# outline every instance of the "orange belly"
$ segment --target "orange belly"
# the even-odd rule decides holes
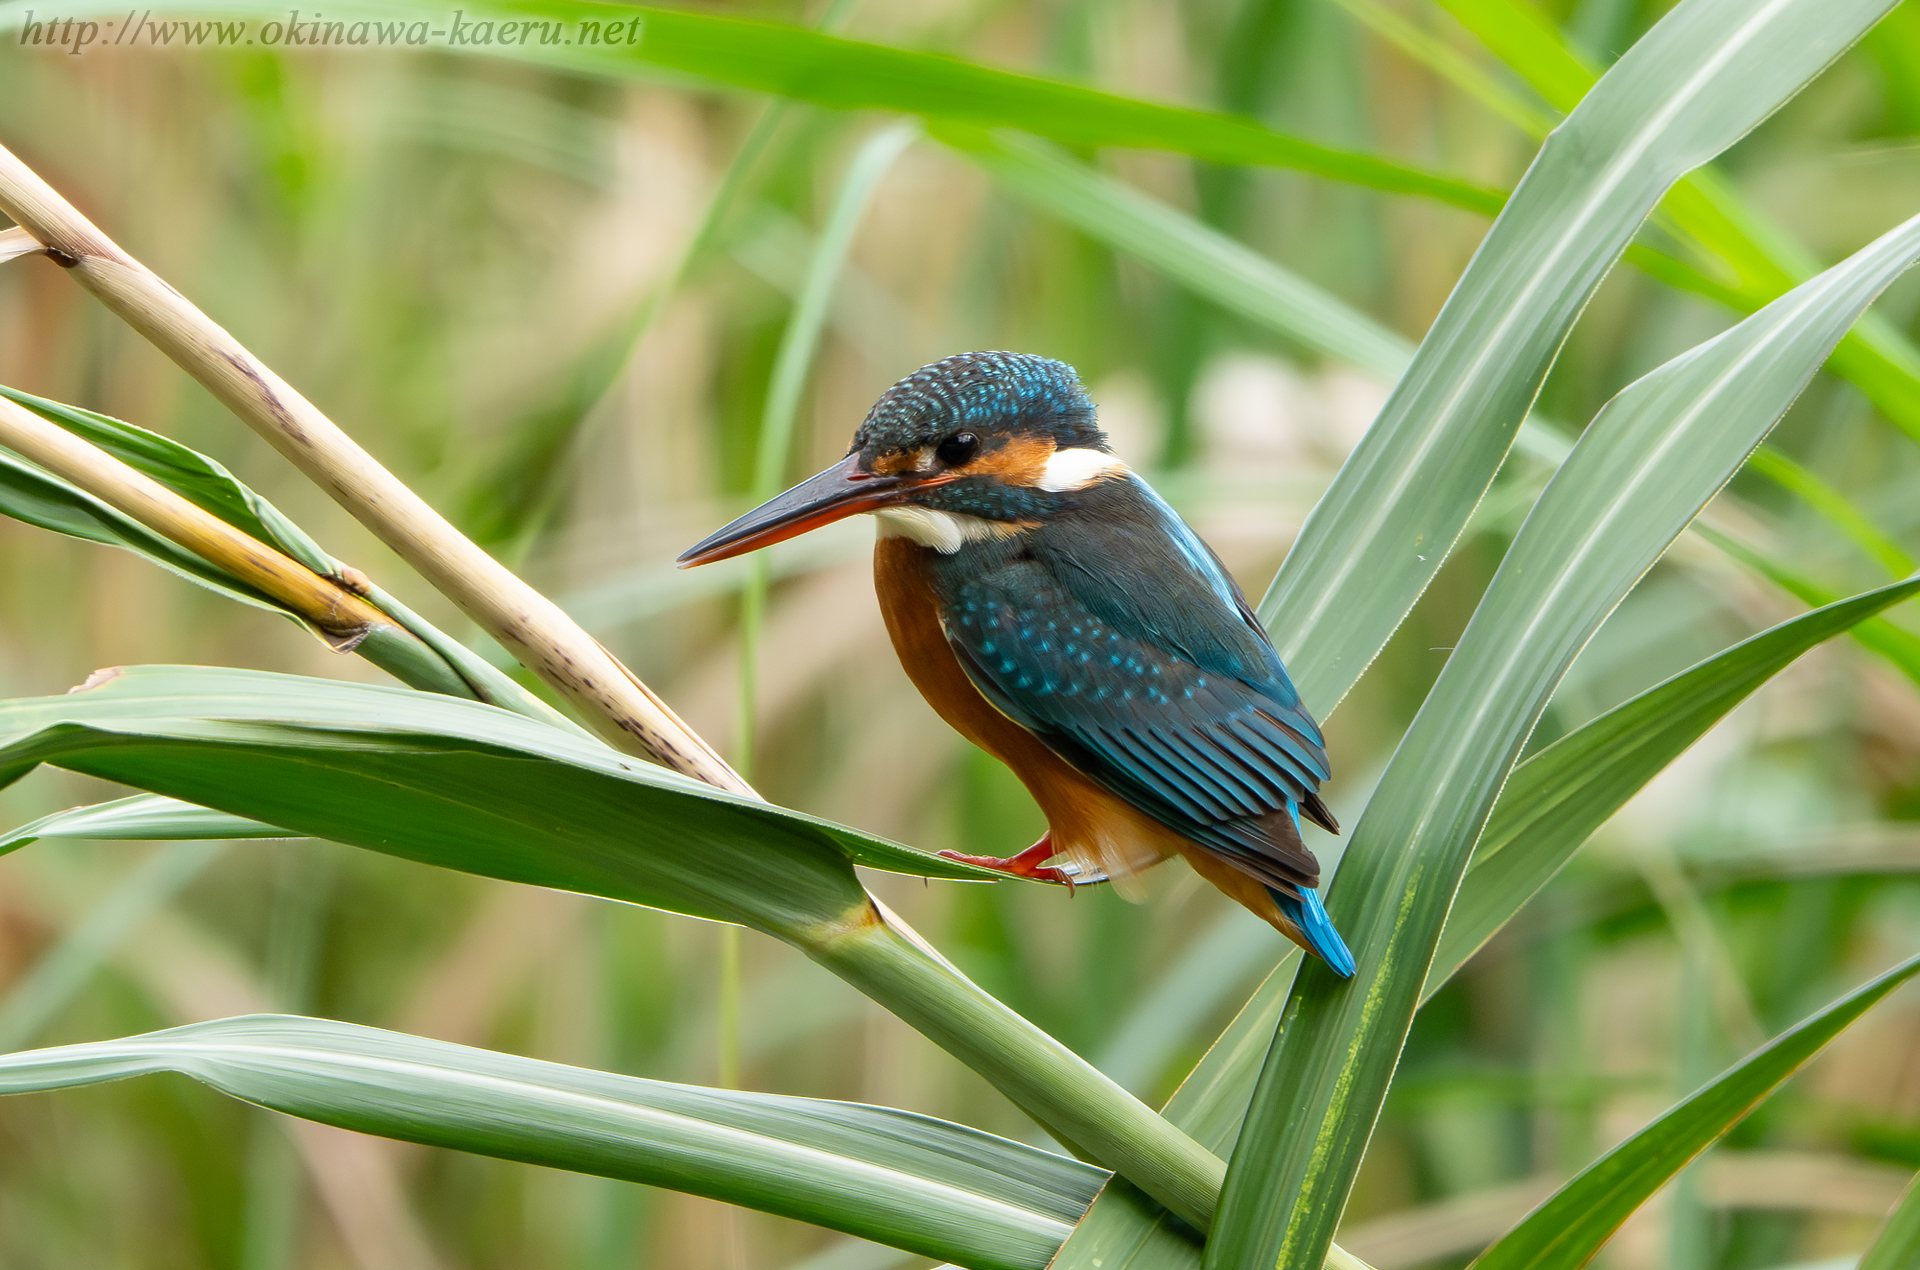
[[[1296,935],[1263,885],[1217,856],[1092,782],[992,705],[973,684],[958,661],[939,622],[937,602],[921,563],[932,550],[902,537],[882,537],[875,548],[875,585],[885,622],[902,666],[923,697],[951,727],[1010,768],[1021,780],[1046,816],[1054,848],[1085,868],[1100,868],[1125,890],[1128,879],[1174,854],[1182,855],[1208,881],[1290,937]]]

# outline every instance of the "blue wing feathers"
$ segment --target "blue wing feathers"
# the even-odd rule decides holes
[[[1299,838],[1293,807],[1332,827],[1316,790],[1329,773],[1321,734],[1238,590],[1207,547],[1143,483],[1114,481],[1094,488],[1103,501],[1015,538],[975,543],[950,556],[930,556],[929,571],[951,644],[970,677],[993,704],[1093,779],[1174,829],[1282,889],[1311,888],[1319,869]]]

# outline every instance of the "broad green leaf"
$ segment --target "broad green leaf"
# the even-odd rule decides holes
[[[626,76],[675,72],[838,110],[886,110],[985,127],[1014,127],[1076,146],[1111,146],[1175,151],[1215,163],[1287,167],[1388,192],[1418,195],[1490,215],[1502,205],[1502,192],[1375,156],[1336,149],[1274,131],[1252,118],[1129,98],[1058,80],[1001,70],[952,57],[897,49],[800,28],[716,15],[647,7],[609,7],[570,0],[487,0],[455,6],[412,3],[381,5],[345,0],[328,8],[329,20],[425,21],[447,35],[444,45],[457,52],[532,61],[593,74]],[[36,20],[114,15],[103,3],[24,3],[0,4],[0,31],[13,31],[31,11]],[[256,0],[198,0],[171,12],[285,20],[286,12]],[[515,26],[513,41],[494,37]]]
[[[86,689],[58,697],[0,703],[0,785],[45,762],[310,835],[476,874],[585,893],[754,927],[794,944],[979,1071],[1056,1136],[1123,1172],[1175,1211],[1203,1226],[1210,1220],[1224,1166],[1084,1061],[971,983],[937,954],[894,929],[855,878],[853,864],[947,878],[983,876],[981,872],[805,815],[722,792],[692,778],[627,758],[598,743],[493,707],[449,697],[252,672],[201,668],[136,668],[97,676]]]
[[[1039,1270],[1088,1203],[1105,1174],[1077,1161],[929,1117],[874,1106],[676,1085],[592,1071],[325,1020],[251,1015],[132,1037],[0,1056],[0,1094],[59,1089],[159,1072],[178,1072],[236,1097],[302,1118],[393,1138],[676,1189],[787,1216],[969,1266]]]
[[[1501,795],[1452,909],[1422,997],[1429,998],[1486,939],[1526,903],[1592,832],[1654,775],[1744,698],[1807,649],[1920,590],[1920,580],[1910,580],[1804,615],[1746,640],[1578,729],[1517,767]],[[1231,1152],[1253,1088],[1267,1036],[1271,1035],[1292,977],[1290,968],[1272,975],[1207,1054],[1164,1111],[1167,1118],[1216,1152]],[[1090,1266],[1098,1256],[1106,1270],[1199,1264],[1200,1248],[1167,1221],[1165,1211],[1121,1182],[1109,1185],[1063,1248],[1056,1265],[1061,1270]],[[1132,1261],[1115,1258],[1132,1246],[1140,1249]],[[1185,1249],[1185,1261],[1169,1260],[1175,1247]]]
[[[1920,1263],[1920,1178],[1909,1188],[1860,1262],[1856,1270],[1907,1270]]]
[[[1812,1015],[1712,1081],[1615,1148],[1556,1193],[1473,1263],[1474,1270],[1577,1270],[1589,1262],[1620,1224],[1701,1152],[1744,1117],[1861,1014],[1920,971],[1920,957],[1912,958]]]
[[[1208,1255],[1210,1265],[1312,1265],[1322,1256],[1377,1116],[1462,874],[1513,763],[1566,668],[1610,612],[1749,456],[1866,305],[1920,254],[1919,217],[1744,322],[1631,385],[1601,411],[1535,505],[1383,779],[1355,833],[1328,905],[1358,955],[1359,973],[1346,984],[1311,966],[1288,1004],[1238,1144]],[[1617,71],[1670,45],[1701,41],[1716,59],[1748,37],[1757,56],[1774,39],[1797,38],[1775,56],[1796,56],[1810,33],[1799,24],[1741,35],[1743,15],[1687,0],[1621,62]],[[1274,1152],[1277,1142],[1311,1143],[1310,1150]],[[1767,11],[1792,11],[1784,0]]]
[[[1316,713],[1328,714],[1390,637],[1440,567],[1496,473],[1558,349],[1582,307],[1652,208],[1678,178],[1739,139],[1849,45],[1888,7],[1887,0],[1692,0],[1679,6],[1613,68],[1548,139],[1448,300],[1385,408],[1308,519],[1260,608],[1290,668],[1313,646],[1336,650],[1326,669],[1294,676]]]
[[[1559,871],[1589,837],[1650,780],[1736,706],[1808,649],[1847,631],[1886,608],[1920,592],[1920,579],[1912,579],[1807,613],[1754,636],[1631,699],[1548,746],[1517,767],[1502,790],[1450,913],[1422,995],[1429,997]]]
[[[1663,270],[1657,253],[1636,249],[1635,262],[1669,283],[1715,298],[1742,312],[1752,312],[1811,275],[1819,268],[1810,252],[1748,204],[1730,184],[1708,168],[1683,179],[1660,207],[1662,219],[1714,259],[1711,271],[1731,276],[1731,284],[1716,286],[1705,274],[1671,258]],[[1560,111],[1572,111],[1598,78],[1539,10],[1523,0],[1439,0],[1445,8]],[[1920,441],[1920,352],[1892,322],[1868,313],[1831,353],[1828,369],[1853,381],[1888,419]]]
[[[401,690],[228,669],[146,667],[108,673],[88,688],[61,696],[0,703],[0,771],[16,776],[39,761],[86,772],[270,825],[465,871],[599,895],[790,935],[866,904],[851,863],[951,877],[978,876],[962,866],[785,809],[720,792],[698,780],[619,755],[594,742],[482,704]]]

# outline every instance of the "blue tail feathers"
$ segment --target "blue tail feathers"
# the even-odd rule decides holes
[[[1352,955],[1332,923],[1316,889],[1301,887],[1297,897],[1269,888],[1284,916],[1301,931],[1312,950],[1327,963],[1332,970],[1343,978],[1351,978],[1355,972],[1356,965]]]

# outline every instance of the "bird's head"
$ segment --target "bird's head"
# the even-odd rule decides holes
[[[842,461],[734,521],[680,556],[681,566],[709,563],[775,543],[853,514],[874,513],[883,530],[951,554],[969,541],[1022,533],[1077,503],[1074,494],[1129,470],[1111,452],[1095,420],[1094,407],[1070,365],[1010,351],[957,354],[924,367],[890,387],[871,409]]]

